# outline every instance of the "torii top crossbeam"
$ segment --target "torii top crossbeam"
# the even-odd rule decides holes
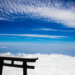
[[[0,56],[0,59],[6,60],[10,60],[21,61],[31,62],[35,62],[38,58],[26,58],[16,57],[12,57],[4,56]]]
[[[34,66],[31,66],[27,65],[27,62],[37,62],[35,61],[39,58],[27,58],[15,57],[10,57],[0,56],[0,75],[2,75],[2,72],[3,66],[7,66],[16,67],[23,68],[23,75],[27,75],[27,68],[32,69],[34,69]],[[14,61],[22,61],[24,63],[22,65],[16,64],[14,64]],[[4,63],[4,60],[10,60],[11,62],[11,64],[8,63]]]

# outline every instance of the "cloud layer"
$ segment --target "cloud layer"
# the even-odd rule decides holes
[[[38,57],[39,58],[37,62],[36,60],[36,63],[31,64],[33,63],[29,63],[27,64],[35,65],[35,70],[29,70],[28,68],[28,75],[75,75],[75,57],[67,56],[68,55],[51,54],[47,55],[41,54],[26,54],[22,53],[24,54],[18,53],[17,56],[22,57],[30,57],[28,58],[35,57],[33,58]],[[22,71],[23,73],[22,69],[15,68],[9,67],[10,68],[6,67],[3,67],[3,75],[11,75],[9,74],[14,75],[22,75]],[[15,56],[9,52],[10,53],[4,53],[0,54],[0,55],[11,56]]]
[[[0,13],[1,11],[0,16],[0,20],[13,20],[21,18],[22,19],[29,17],[34,19],[35,18],[42,19],[40,18],[45,18],[45,21],[49,21],[47,22],[52,21],[58,23],[60,23],[66,25],[66,26],[75,28],[75,14],[74,5],[72,3],[68,2],[66,3],[68,4],[63,5],[65,4],[62,4],[66,2],[61,2],[60,0],[60,2],[57,0],[52,2],[51,0],[43,0],[45,1],[41,0],[34,0],[36,1],[30,0],[25,0],[27,1],[23,0],[19,0],[17,1],[13,0],[13,3],[12,0],[0,0],[1,5],[0,6]]]

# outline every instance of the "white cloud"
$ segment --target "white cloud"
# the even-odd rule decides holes
[[[9,52],[5,53],[0,53],[1,56],[11,56],[14,55]]]
[[[35,14],[32,16],[37,16],[43,18],[41,17],[48,19],[48,21],[51,20],[55,21],[55,22],[63,24],[70,27],[75,27],[75,12],[70,9],[63,9],[52,7],[46,7],[42,6],[44,7],[27,7],[27,11],[25,12],[27,12]]]
[[[58,36],[50,35],[46,35],[34,34],[0,34],[0,35],[7,36],[20,36],[27,37],[31,37],[44,38],[55,38],[53,39],[58,38],[65,38],[69,36]]]
[[[24,54],[19,53],[19,54],[16,55],[20,57],[26,57],[24,58],[29,57],[30,58],[35,57],[33,58],[38,57],[39,59],[35,62],[37,63],[29,63],[27,64],[34,65],[35,65],[35,69],[33,70],[34,69],[29,70],[28,68],[28,75],[75,75],[75,57],[68,56],[66,55],[56,54],[52,54],[46,55],[48,54],[44,55],[46,54],[26,54],[22,53]],[[3,69],[3,75],[11,75],[9,74],[14,75],[23,75],[22,72],[23,72],[22,69],[9,67],[9,68],[4,66]],[[9,56],[13,56],[11,53],[9,53],[7,53],[7,55],[6,54],[5,52],[5,56],[7,56],[8,56],[10,54],[12,55]],[[0,55],[2,55],[1,53]],[[4,53],[3,54],[4,56]]]
[[[1,17],[0,16],[0,20],[4,20],[9,21],[9,19]]]
[[[4,13],[2,14],[1,15],[6,17],[10,19],[10,15],[12,16],[11,18],[11,19],[15,19],[19,17],[19,18],[23,16],[24,18],[26,13],[27,16],[30,16],[32,18],[36,18],[34,17],[39,18],[46,18],[47,21],[52,21],[50,20],[57,22],[55,23],[60,23],[65,25],[69,27],[74,27],[75,29],[75,13],[74,6],[69,3],[70,4],[66,4],[71,7],[67,9],[63,4],[62,6],[62,2],[55,1],[57,2],[53,3],[51,1],[51,0],[38,1],[36,0],[33,2],[33,0],[29,1],[29,3],[26,3],[26,1],[22,0],[17,1],[17,5],[15,0],[14,2],[13,0],[13,2],[9,0],[3,3],[1,0],[1,7],[6,9],[7,10],[2,10],[1,8],[1,12],[5,11],[6,15]],[[20,13],[20,17],[19,15],[17,16],[13,16],[10,14],[13,14],[13,13],[16,14]],[[55,5],[56,6],[52,6],[52,4]],[[4,20],[3,18],[2,20]],[[27,4],[24,4],[25,3]]]

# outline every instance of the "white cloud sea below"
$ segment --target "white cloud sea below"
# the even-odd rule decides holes
[[[18,55],[17,53],[17,56],[24,57],[31,57],[29,58],[34,57],[38,57],[39,59],[35,62],[37,63],[29,63],[27,64],[35,65],[35,69],[34,70],[32,69],[28,69],[28,75],[75,75],[75,57],[65,55],[57,54],[47,54],[49,55],[45,54],[23,54],[19,53]],[[21,68],[19,68],[5,67],[4,65],[3,70],[3,75],[23,75],[23,72]],[[5,56],[3,55],[8,56],[15,56],[13,54],[9,53],[4,53],[0,54],[1,55],[2,55]]]

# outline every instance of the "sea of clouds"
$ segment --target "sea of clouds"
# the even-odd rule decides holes
[[[28,69],[28,75],[75,75],[75,57],[65,55],[59,54],[29,54],[19,53],[15,55],[10,53],[10,52],[6,53],[0,53],[1,57],[2,55],[5,56],[13,56],[26,57],[24,58],[29,57],[30,58],[34,57],[34,58],[38,57],[39,59],[35,62],[37,63],[29,63],[27,64],[35,65],[35,69],[34,70],[32,69]],[[21,68],[19,68],[5,67],[4,65],[3,70],[3,75],[23,75],[23,72]]]

